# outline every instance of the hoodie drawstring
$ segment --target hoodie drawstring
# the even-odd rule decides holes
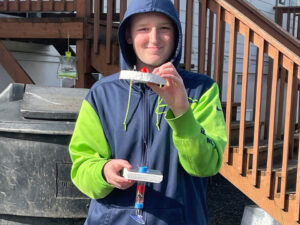
[[[159,95],[158,98],[157,103],[155,111],[156,115],[156,126],[159,132],[160,130],[160,119],[161,119],[159,115],[166,114],[166,112],[160,112],[160,107],[164,107],[168,105],[166,104],[161,104],[163,100]],[[132,90],[133,81],[131,79],[129,89],[128,100],[126,112],[123,124],[124,126],[124,131],[127,131],[127,120],[130,107],[131,98]]]
[[[133,81],[131,80],[130,82],[129,93],[127,107],[125,116],[123,124],[124,124],[124,131],[128,130],[127,129],[127,119],[129,111],[131,98],[132,87]]]
[[[160,120],[159,115],[166,114],[166,112],[160,112],[160,107],[164,107],[168,105],[166,104],[162,104],[160,103],[164,100],[159,96],[158,95],[157,105],[155,110],[156,116],[156,126],[159,132],[160,130]],[[162,87],[162,85],[159,86]]]
[[[159,115],[164,114],[167,112],[160,112],[160,107],[164,107],[168,105],[166,104],[162,104],[160,103],[164,100],[159,96],[158,95],[157,105],[155,110],[156,116],[156,126],[159,132],[160,130],[160,120]],[[131,96],[133,81],[134,80],[130,80],[129,94],[128,98],[128,102],[125,116],[123,124],[124,124],[124,131],[127,131],[127,120],[130,106]],[[147,68],[146,67],[142,67],[140,71],[145,73],[149,72]],[[134,71],[136,71],[136,66],[134,66]],[[162,87],[162,85],[159,86]]]

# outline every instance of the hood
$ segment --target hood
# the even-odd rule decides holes
[[[175,50],[171,58],[171,62],[177,67],[179,63],[181,58],[182,44],[182,35],[181,24],[177,13],[175,8],[173,4],[170,0],[132,0],[125,13],[124,18],[119,27],[118,34],[118,39],[121,51],[120,57],[120,61],[121,69],[132,69],[135,64],[136,58],[132,45],[129,45],[126,40],[126,29],[130,17],[135,14],[149,12],[159,12],[164,14],[170,18],[174,23],[177,29],[175,29]]]

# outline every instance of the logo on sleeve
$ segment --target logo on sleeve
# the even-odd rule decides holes
[[[218,105],[216,108],[217,111],[222,111],[222,110]]]

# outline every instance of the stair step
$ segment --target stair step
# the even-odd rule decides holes
[[[296,175],[297,169],[297,160],[295,159],[293,159],[288,161],[287,173],[288,175],[291,174],[295,173]],[[272,170],[275,174],[276,176],[281,177],[282,172],[282,168],[281,163],[278,163],[274,165]],[[263,176],[267,175],[266,174],[266,167],[258,167],[258,172]],[[251,169],[247,171],[247,174],[252,174],[252,169]]]
[[[232,114],[231,119],[232,121],[236,121],[237,119],[237,108],[240,107],[241,103],[237,102],[233,102],[232,105]],[[226,105],[227,103],[225,102],[223,102],[221,103],[224,115],[225,117],[226,113]]]
[[[286,193],[288,194],[292,194],[296,189],[297,169],[297,159],[293,159],[288,161],[287,173],[286,178],[287,178],[286,183]],[[281,185],[282,169],[282,162],[273,165],[272,173],[275,178],[274,196],[279,198]],[[258,170],[258,174],[261,176],[267,176],[266,167],[259,167]],[[248,170],[247,172],[248,176],[252,174],[252,170]]]
[[[238,145],[239,141],[240,131],[240,121],[232,121],[231,126],[231,133],[230,144],[231,146],[236,145]],[[253,142],[254,126],[254,121],[245,121],[245,137],[244,139],[245,143],[249,143]],[[263,122],[261,122],[260,126],[264,125],[263,124]]]
[[[258,153],[258,167],[261,168],[266,168],[267,163],[268,151],[268,141],[266,140],[260,140],[259,144]],[[245,143],[244,150],[245,148],[244,153],[246,156],[246,169],[247,171],[252,169],[253,153],[254,149],[253,145],[253,141],[252,143]],[[280,163],[282,159],[282,155],[283,141],[276,140],[274,141],[273,158],[273,164]],[[232,145],[231,148],[234,152],[239,152],[239,148],[238,145]]]
[[[268,150],[268,140],[260,140],[259,143],[259,152],[263,152]],[[254,148],[253,143],[246,142],[244,146],[244,149],[246,149],[248,154],[253,154],[253,152]],[[274,143],[274,149],[276,149],[280,147],[283,147],[283,141],[277,140],[275,140]],[[239,146],[234,144],[230,146],[232,147],[234,151],[238,151]]]
[[[287,189],[286,192],[286,196],[289,198],[287,199],[294,200],[296,199],[296,193],[295,189],[289,188],[291,189]],[[280,193],[275,193],[275,198],[280,198]]]

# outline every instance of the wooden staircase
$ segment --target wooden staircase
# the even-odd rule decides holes
[[[106,75],[119,71],[119,55],[118,46],[116,38],[117,25],[113,25],[113,21],[120,20],[120,15],[124,13],[126,1],[121,1],[122,9],[122,13],[114,13],[116,5],[115,1],[108,1],[109,10],[104,14],[104,8],[103,1],[97,0],[92,1],[76,0],[0,0],[0,13],[15,16],[8,18],[0,18],[0,64],[5,68],[15,82],[22,83],[32,83],[34,82],[18,63],[10,52],[6,48],[1,39],[6,39],[31,42],[52,44],[57,48],[58,52],[63,53],[66,46],[61,44],[61,40],[69,38],[71,44],[76,44],[76,50],[78,79],[76,83],[76,87],[90,87],[95,81],[91,75],[94,71]],[[29,18],[25,16],[29,13],[40,13],[36,18]],[[91,9],[95,6],[95,10]]]
[[[231,0],[223,1],[210,1],[202,0],[201,5],[202,18],[201,23],[202,47],[210,40],[203,39],[207,33],[215,33],[217,50],[215,50],[215,64],[206,66],[214,68],[214,74],[211,74],[221,87],[227,87],[226,104],[226,110],[225,114],[229,141],[224,154],[224,160],[220,173],[253,201],[282,224],[299,224],[300,183],[298,171],[299,140],[295,130],[300,128],[296,124],[297,116],[299,122],[299,87],[300,71],[299,67],[300,43],[294,38],[266,18],[250,5],[243,1],[235,1]],[[243,36],[243,65],[240,107],[240,120],[236,122],[232,114],[236,113],[235,106],[233,102],[236,65],[237,36]],[[249,127],[250,122],[245,120],[247,105],[247,91],[250,87],[256,93],[253,102],[254,115],[252,122],[254,127]],[[250,50],[254,45],[256,50],[256,65],[255,88],[249,86],[249,72]],[[224,42],[228,38],[229,48],[229,56],[227,82],[223,80],[223,65],[217,65],[216,62],[224,62]],[[213,55],[208,53],[207,56],[203,54],[200,62]],[[205,73],[204,62],[199,71]],[[263,87],[267,87],[267,94],[263,96]],[[216,23],[216,27],[206,25]],[[268,71],[264,70],[264,66],[268,66]],[[264,112],[261,106],[266,106]],[[229,34],[226,37],[226,30]],[[206,22],[204,18],[209,18]],[[265,75],[268,79],[263,79]],[[240,124],[237,128],[236,123]]]
[[[182,10],[186,11],[185,20],[184,58],[183,67],[189,70],[193,69],[212,77],[219,84],[229,141],[224,152],[224,158],[220,173],[254,202],[266,211],[281,224],[300,224],[300,173],[297,169],[300,164],[299,124],[300,118],[299,106],[300,100],[300,42],[264,16],[245,1],[239,0],[187,0],[184,10],[180,8],[180,0],[173,0],[174,4],[178,12]],[[17,13],[38,12],[50,14],[60,12],[61,16],[41,18],[0,18],[0,39],[22,40],[27,39],[38,41],[42,40],[55,42],[69,37],[76,46],[77,65],[79,76],[77,87],[89,87],[94,81],[90,75],[94,71],[107,75],[119,70],[119,53],[116,35],[118,23],[123,17],[127,4],[127,0],[120,0],[120,12],[116,12],[116,0],[108,0],[106,9],[102,0],[87,1],[83,0],[23,0],[0,0],[0,13]],[[27,83],[33,83],[30,78],[0,41],[0,62],[16,82]],[[243,56],[241,94],[239,101],[234,101],[235,91],[236,61],[237,48],[242,48]],[[256,69],[254,86],[249,85],[249,64],[254,51]],[[249,101],[248,90],[255,93],[252,102],[253,116],[250,121],[246,121],[246,112],[249,107]],[[193,26],[193,21],[198,21],[198,45],[194,46],[192,42]],[[228,58],[228,76],[224,76],[225,58]],[[198,52],[196,62],[191,60],[194,51]],[[195,9],[199,12],[199,18],[193,18]],[[239,121],[237,119],[237,113],[239,107],[240,111]],[[242,43],[238,43],[238,37],[242,37]],[[225,45],[229,45],[227,53]],[[263,89],[267,90],[265,95]]]

